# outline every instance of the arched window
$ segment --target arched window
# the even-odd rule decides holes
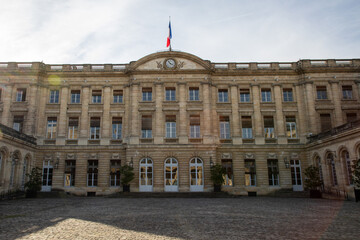
[[[152,159],[148,158],[145,158],[140,161],[139,178],[139,191],[144,192],[151,192],[153,189],[153,163]]]
[[[204,182],[203,175],[203,162],[200,158],[196,157],[190,160],[190,191],[203,191],[204,187],[204,185],[203,180]]]
[[[334,156],[332,153],[329,153],[327,157],[327,160],[330,165],[330,169],[332,178],[332,184],[333,186],[337,186],[338,184],[336,170]]]
[[[164,169],[165,189],[165,191],[178,191],[178,161],[174,158],[168,158],[165,160]]]
[[[349,153],[348,151],[344,150],[341,155],[342,159],[342,162],[344,166],[344,169],[346,169],[347,184],[350,185],[354,184],[353,183],[352,172],[351,162],[350,158]]]

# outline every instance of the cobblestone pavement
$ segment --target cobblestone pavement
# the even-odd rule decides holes
[[[133,199],[96,197],[90,198],[71,197],[60,199],[23,199],[0,202],[0,239],[4,240],[13,239],[153,239],[359,239],[360,233],[360,203],[318,199],[276,198],[259,197],[223,198],[225,199],[213,198],[190,199],[184,198],[139,198]]]

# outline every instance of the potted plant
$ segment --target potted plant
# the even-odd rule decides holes
[[[353,180],[354,188],[355,198],[356,202],[360,201],[360,159],[354,161],[353,170]]]
[[[224,176],[226,174],[226,170],[219,164],[215,164],[217,165],[212,166],[210,170],[211,174],[211,179],[214,185],[214,192],[221,192],[221,186],[224,182],[225,181]]]
[[[36,167],[34,169],[33,167],[30,174],[25,174],[28,176],[29,180],[26,182],[24,186],[27,198],[31,198],[36,197],[37,193],[37,192],[41,190],[42,178],[42,173],[40,168]]]
[[[121,182],[123,186],[123,192],[130,192],[130,184],[129,184],[134,178],[134,174],[133,169],[134,171],[133,167],[132,167],[128,165],[125,165],[120,168],[121,178]]]
[[[307,167],[304,172],[305,176],[305,182],[304,180],[305,188],[310,190],[310,198],[321,198],[322,196],[321,191],[318,189],[321,187],[322,183],[321,178],[320,180],[319,168],[311,165],[312,166]]]

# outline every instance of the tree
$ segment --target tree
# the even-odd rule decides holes
[[[216,192],[220,192],[221,190],[221,186],[224,182],[225,181],[224,176],[226,173],[225,167],[224,169],[222,166],[223,165],[217,164],[213,166],[212,166],[210,170],[211,174],[211,179],[214,185],[214,191]]]
[[[354,161],[353,170],[353,181],[354,187],[360,189],[360,159]]]
[[[29,180],[25,183],[24,188],[25,186],[25,190],[28,196],[32,196],[32,197],[36,196],[36,192],[41,190],[42,178],[42,173],[40,168],[36,167],[34,169],[33,167],[30,174],[26,174],[29,178]]]
[[[320,168],[311,165],[304,170],[305,178],[304,185],[305,183],[305,189],[313,190],[317,190],[322,184],[322,182],[320,178],[319,169]]]
[[[134,178],[134,174],[133,169],[134,171],[133,167],[132,167],[128,165],[125,165],[120,168],[121,177],[121,181],[122,185],[129,185],[129,184]]]

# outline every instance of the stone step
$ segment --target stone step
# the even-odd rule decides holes
[[[241,196],[233,195],[229,194],[225,192],[170,192],[120,192],[119,193],[113,194],[107,197],[116,198],[234,198],[239,197]]]

